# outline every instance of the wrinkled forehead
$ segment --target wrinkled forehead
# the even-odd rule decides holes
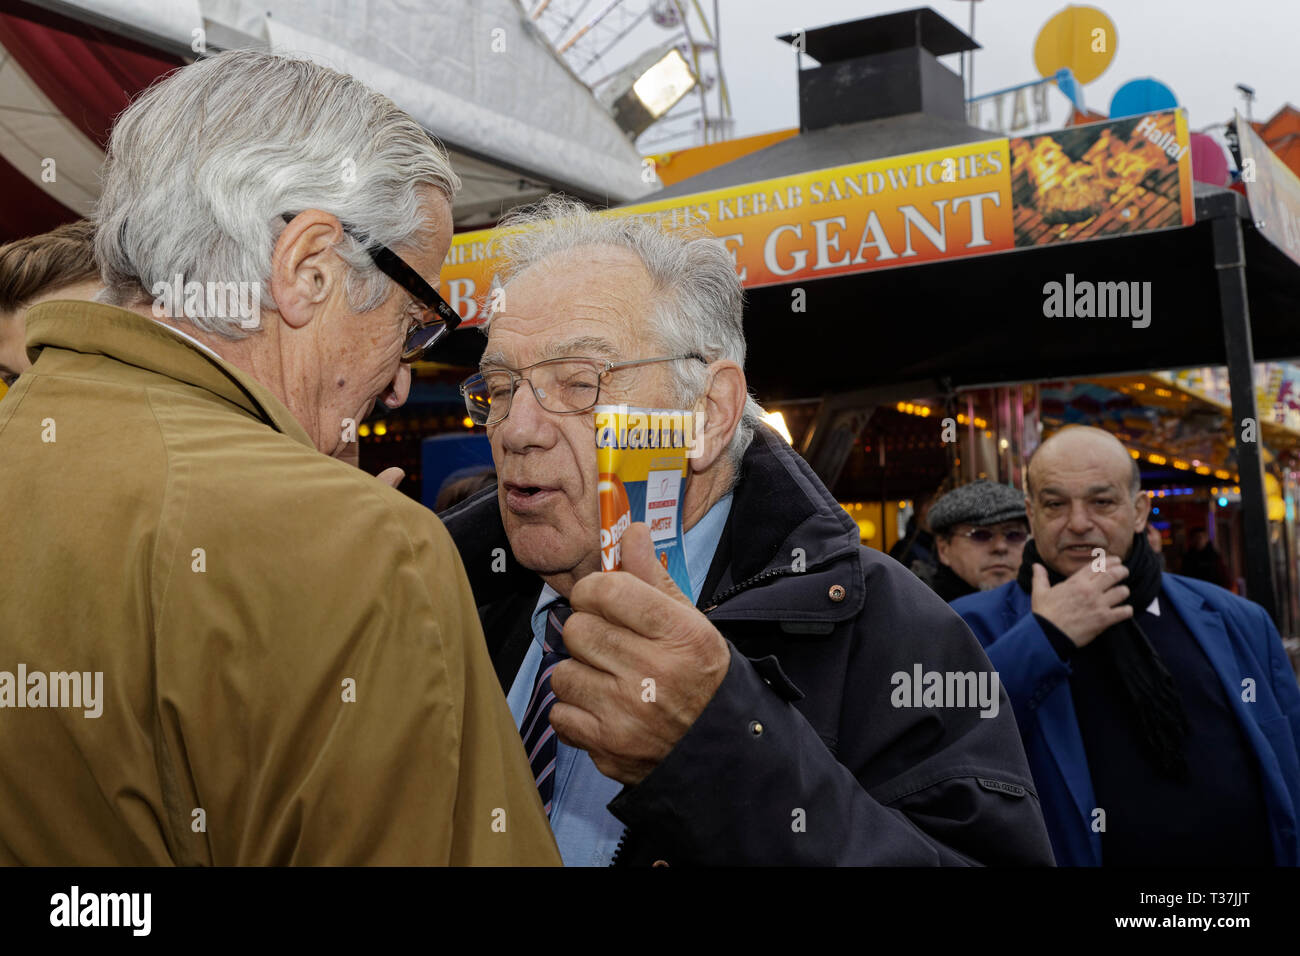
[[[616,360],[633,356],[649,339],[648,319],[653,306],[653,283],[638,257],[631,252],[605,247],[583,247],[554,254],[525,269],[504,286],[498,310],[488,326],[488,343],[481,363],[519,367],[546,359],[574,355],[594,356]]]

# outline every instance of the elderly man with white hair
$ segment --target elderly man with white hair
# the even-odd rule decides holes
[[[8,538],[0,562],[0,864],[547,864],[560,862],[502,694],[495,684],[465,574],[446,532],[432,515],[387,485],[344,463],[358,424],[379,401],[394,409],[407,398],[411,362],[456,318],[433,290],[452,235],[450,201],[459,183],[443,151],[409,115],[353,78],[302,60],[235,51],[198,61],[153,87],[120,117],[111,135],[94,251],[107,287],[97,303],[49,302],[29,311],[27,347],[35,362],[0,406],[0,493]]]
[[[760,420],[761,410],[746,391],[741,288],[726,248],[713,237],[668,233],[641,219],[590,214],[577,203],[555,198],[505,220],[504,305],[491,319],[480,371],[462,385],[471,416],[487,427],[500,484],[442,515],[465,560],[497,672],[520,730],[559,848],[567,864],[1051,864],[1051,851],[1016,727],[990,666],[970,632],[941,600],[897,563],[860,545],[858,529],[800,457]],[[694,410],[697,422],[682,506],[685,558],[692,594],[683,595],[656,559],[645,524],[633,524],[622,536],[622,571],[602,573],[593,412],[597,403]],[[958,703],[929,693],[900,694],[899,681],[922,675],[954,675],[984,691]]]

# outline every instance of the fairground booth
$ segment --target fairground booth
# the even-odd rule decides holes
[[[746,290],[747,375],[759,402],[779,416],[792,441],[857,521],[866,544],[888,549],[915,502],[938,488],[984,476],[1022,487],[1025,460],[1045,436],[1068,423],[1090,423],[1116,433],[1139,463],[1176,571],[1176,556],[1191,528],[1207,527],[1228,560],[1236,589],[1270,609],[1286,634],[1298,626],[1294,519],[1300,439],[1289,360],[1300,353],[1294,318],[1300,301],[1300,181],[1241,123],[1241,147],[1255,174],[1245,195],[1193,180],[1193,135],[1182,109],[1162,108],[1060,129],[1007,136],[972,124],[960,77],[937,58],[977,47],[969,37],[928,7],[790,34],[797,58],[801,118],[797,134],[767,138],[746,154],[678,181],[641,202],[609,211],[705,228],[727,242]],[[480,323],[493,286],[491,231],[458,236],[442,275],[444,295],[457,302],[469,328]],[[468,328],[452,335],[433,374],[446,380],[476,362],[484,337]]]

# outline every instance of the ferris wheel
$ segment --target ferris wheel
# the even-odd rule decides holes
[[[734,124],[721,55],[717,0],[518,0],[526,15],[572,72],[606,106],[639,150],[661,152],[729,139]]]

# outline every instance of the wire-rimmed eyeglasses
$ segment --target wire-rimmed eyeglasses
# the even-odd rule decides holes
[[[697,353],[617,362],[583,357],[566,357],[545,360],[517,370],[506,368],[488,368],[466,379],[460,386],[468,414],[475,425],[494,425],[504,421],[510,411],[513,397],[521,382],[528,382],[538,403],[544,410],[559,414],[573,414],[588,411],[598,404],[601,384],[607,375],[619,369],[667,361],[694,360],[707,364],[707,360]]]

